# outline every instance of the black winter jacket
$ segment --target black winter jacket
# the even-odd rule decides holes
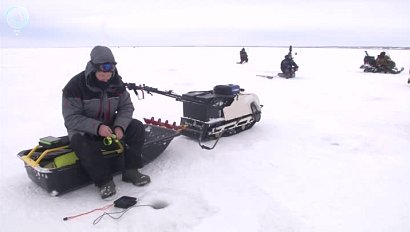
[[[292,60],[294,59],[284,58],[286,59],[282,60],[281,65],[281,69],[283,73],[285,73],[289,71],[293,68],[298,69],[298,65]]]
[[[63,89],[62,104],[62,112],[70,140],[75,133],[86,133],[94,135],[98,135],[99,125],[104,124],[113,128],[120,127],[125,131],[132,119],[134,108],[130,96],[125,87],[116,69],[108,83],[102,83],[96,79],[95,74],[96,70],[90,61],[87,65],[86,70],[78,74],[71,79]]]

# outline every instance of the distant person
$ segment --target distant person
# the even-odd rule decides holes
[[[122,172],[122,180],[140,186],[150,183],[150,177],[139,172],[137,169],[142,167],[142,149],[145,137],[145,128],[142,122],[133,118],[134,107],[129,94],[125,89],[124,84],[116,66],[117,64],[111,51],[108,47],[100,46],[95,46],[90,53],[91,59],[87,64],[85,70],[81,72],[72,78],[63,89],[62,102],[62,109],[65,125],[67,129],[71,147],[78,157],[81,165],[94,183],[99,188],[100,196],[104,199],[116,194],[116,189],[111,171],[110,165],[104,157],[101,150],[103,146],[103,139],[107,137],[115,137],[121,141],[124,145],[124,169]]]
[[[248,56],[244,48],[242,48],[240,52],[240,62],[239,62],[240,64],[245,63],[249,62],[248,61]]]
[[[390,57],[383,51],[377,56],[376,61],[376,65],[380,72],[384,72],[395,73],[398,72],[394,70],[396,65],[394,61],[392,61]]]
[[[295,73],[298,69],[299,68],[297,64],[294,61],[291,55],[289,54],[287,55],[286,55],[284,60],[282,60],[281,65],[281,70],[283,74],[284,77],[289,78],[295,77]]]

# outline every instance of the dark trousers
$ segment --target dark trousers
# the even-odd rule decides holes
[[[104,147],[103,142],[103,138],[98,136],[87,134],[74,134],[71,139],[71,147],[78,157],[81,165],[96,185],[100,186],[113,179],[111,165],[108,161],[108,159],[103,156],[101,151]],[[121,141],[124,145],[124,169],[135,169],[143,167],[142,156],[142,148],[144,144],[145,136],[145,127],[139,120],[133,119],[127,128]]]
[[[248,62],[248,58],[242,58],[241,56],[241,59],[240,64],[245,63],[243,62],[247,63]]]

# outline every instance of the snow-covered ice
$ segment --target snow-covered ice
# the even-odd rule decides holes
[[[295,60],[300,67],[295,79],[274,78],[270,80],[255,75],[276,75],[284,55],[288,53],[288,48],[248,47],[249,63],[238,66],[240,47],[112,47],[123,81],[148,85],[163,90],[172,90],[180,94],[195,90],[209,90],[219,84],[238,84],[248,92],[257,93],[263,106],[262,120],[249,130],[231,137],[222,138],[214,150],[203,150],[191,139],[181,136],[175,138],[161,156],[143,168],[143,172],[151,176],[153,182],[145,187],[136,187],[120,181],[120,176],[115,177],[119,197],[125,195],[137,197],[140,204],[160,204],[166,208],[137,207],[130,209],[118,221],[105,216],[96,226],[92,222],[103,212],[99,211],[68,221],[62,221],[66,217],[102,207],[110,203],[100,199],[96,187],[91,185],[57,197],[52,196],[36,185],[28,178],[22,161],[16,157],[18,151],[33,147],[41,137],[50,135],[59,136],[65,134],[61,109],[61,90],[70,78],[84,69],[92,48],[51,48],[1,49],[0,126],[3,135],[0,141],[1,154],[0,165],[0,227],[3,232],[26,231],[191,231],[200,232],[218,231],[247,232],[253,231],[354,232],[410,232],[410,85],[406,84],[409,77],[410,50],[386,50],[399,67],[404,67],[405,71],[397,75],[365,73],[358,67],[363,63],[364,49],[330,48],[294,48]],[[153,117],[179,122],[182,112],[182,103],[160,95],[146,95],[145,100],[138,100],[132,92],[135,109],[134,118]],[[377,55],[382,50],[368,49],[369,55]],[[119,211],[111,207],[107,212]]]

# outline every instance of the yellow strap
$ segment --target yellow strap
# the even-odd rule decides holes
[[[26,155],[21,157],[22,160],[28,165],[34,168],[35,167],[39,166],[39,164],[44,157],[51,152],[63,149],[70,147],[68,145],[54,148],[43,151],[39,157],[38,157],[35,162],[31,157],[40,146],[41,145],[37,145]]]
[[[39,163],[48,153],[62,149],[68,148],[69,146],[67,145],[65,146],[63,146],[50,149],[45,150],[39,157],[36,161],[37,166]]]

